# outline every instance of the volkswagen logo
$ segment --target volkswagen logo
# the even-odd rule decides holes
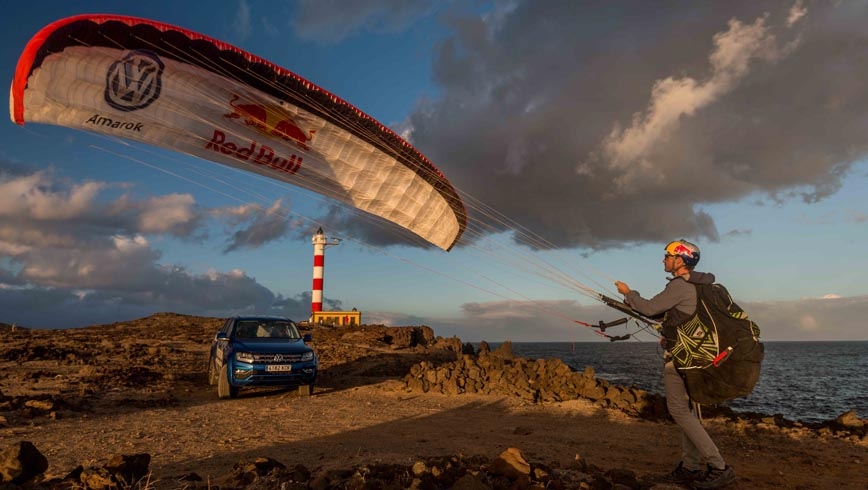
[[[110,106],[121,111],[127,112],[145,108],[152,103],[159,97],[161,89],[161,78],[164,67],[162,60],[153,52],[141,50],[130,52],[121,59],[116,61],[109,67],[106,78],[105,99]]]
[[[284,358],[283,357],[281,354],[275,354],[273,360],[275,362],[282,362]]]

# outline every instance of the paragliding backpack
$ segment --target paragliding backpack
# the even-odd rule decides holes
[[[759,339],[760,329],[732,299],[725,287],[719,284],[694,284],[697,292],[697,306],[695,314],[677,329],[678,339],[670,350],[676,367],[684,379],[690,400],[703,405],[715,405],[731,399],[745,396],[751,393],[759,378],[761,365],[764,355],[764,348]]]

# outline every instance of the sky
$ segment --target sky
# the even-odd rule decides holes
[[[279,314],[303,321],[310,313],[314,231],[319,227],[341,244],[325,249],[325,310],[360,309],[364,323],[431,326],[437,335],[471,341],[606,341],[585,325],[622,316],[593,299],[593,291],[617,297],[613,282],[621,279],[648,298],[666,286],[661,256],[666,242],[683,237],[701,246],[699,270],[712,272],[762,329],[764,340],[866,340],[868,211],[868,61],[868,1],[603,2],[505,0],[452,2],[390,0],[253,2],[51,1],[7,5],[0,37],[0,72],[10,84],[24,45],[39,29],[57,19],[84,13],[109,13],[143,17],[179,26],[229,43],[295,73],[346,100],[408,140],[446,176],[466,202],[472,229],[450,252],[423,246],[395,229],[313,193],[166,150],[136,146],[78,130],[47,125],[0,123],[0,322],[35,328],[67,328],[126,321],[163,311],[216,317],[255,313]],[[640,331],[634,339],[654,342],[654,336]]]

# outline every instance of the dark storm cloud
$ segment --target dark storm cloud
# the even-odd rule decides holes
[[[498,4],[501,9],[486,17],[456,17],[452,20],[455,36],[441,46],[433,68],[443,96],[423,103],[410,118],[412,141],[465,193],[486,203],[560,247],[601,247],[627,242],[662,241],[672,236],[701,237],[716,241],[722,233],[702,205],[737,200],[749,196],[815,202],[837,191],[852,164],[868,152],[868,98],[865,91],[868,49],[868,9],[865,2],[630,2],[520,1]]]
[[[237,272],[194,275],[180,268],[153,268],[152,279],[164,281],[159,285],[148,282],[130,284],[124,288],[119,287],[84,290],[73,288],[48,288],[32,285],[26,288],[8,288],[0,292],[0,322],[15,323],[32,328],[69,328],[134,319],[162,311],[207,316],[222,317],[245,313],[304,314],[294,318],[307,318],[310,308],[310,301],[302,302],[275,296],[267,289],[245,274]]]
[[[287,211],[283,209],[282,201],[278,200],[270,208],[266,209],[256,205],[247,205],[217,210],[216,215],[228,217],[228,224],[233,228],[237,228],[230,236],[224,249],[224,253],[245,249],[255,249],[267,243],[283,237],[290,231],[291,223]]]

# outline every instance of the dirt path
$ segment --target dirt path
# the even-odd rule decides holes
[[[455,455],[495,457],[510,446],[520,448],[529,462],[565,468],[578,456],[602,468],[627,468],[642,476],[667,470],[678,458],[678,430],[673,424],[640,421],[618,412],[598,409],[583,401],[544,405],[526,405],[504,397],[419,395],[393,390],[397,384],[389,382],[339,390],[321,390],[308,399],[289,392],[253,391],[233,400],[217,400],[211,390],[191,388],[177,407],[130,410],[36,423],[31,426],[0,429],[3,441],[30,440],[50,461],[49,473],[61,477],[79,464],[94,465],[113,454],[150,453],[156,488],[178,488],[177,478],[192,471],[211,481],[227,474],[235,462],[258,457],[271,457],[289,466],[301,464],[314,471],[374,463],[413,464],[418,458]],[[741,432],[714,420],[708,422],[710,430],[741,479],[733,488],[868,489],[868,448],[845,441],[807,436],[801,439],[774,431]]]

